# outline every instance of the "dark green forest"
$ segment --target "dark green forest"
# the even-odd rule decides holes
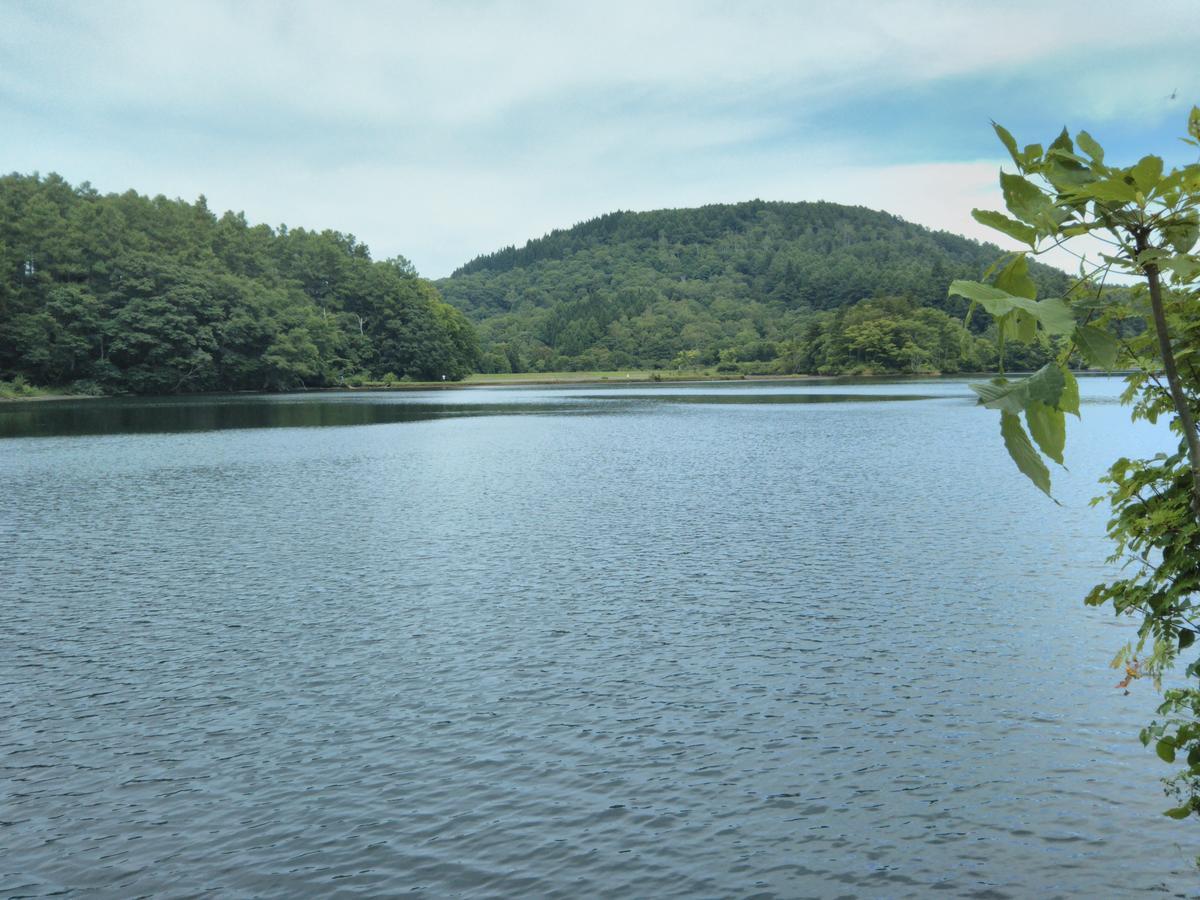
[[[75,188],[60,177],[13,174],[0,178],[0,377],[89,393],[171,393],[219,390],[277,390],[345,384],[365,380],[461,378],[478,367],[478,343],[473,326],[403,259],[372,261],[367,247],[345,234],[249,224],[242,214],[210,212],[203,197],[194,203],[128,193],[100,195],[85,183]]]
[[[644,368],[767,374],[948,373],[995,369],[996,345],[986,313],[965,324],[966,302],[946,295],[950,280],[976,277],[999,254],[998,248],[911,224],[883,212],[828,203],[753,202],[641,213],[616,212],[474,260],[434,286],[402,258],[378,261],[352,235],[249,224],[241,213],[213,214],[202,197],[194,203],[130,193],[103,195],[59,178],[13,174],[0,178],[0,383],[7,380],[86,393],[173,393],[222,390],[283,390],[410,380],[459,380],[467,374]],[[1005,364],[1014,369],[1040,367],[1052,348],[1008,342]],[[1031,272],[1042,294],[1062,294],[1067,278],[1056,269],[1034,265]]]
[[[909,223],[887,213],[829,203],[752,202],[640,213],[616,212],[474,260],[438,283],[444,297],[480,326],[484,372],[716,367],[719,371],[772,373],[953,372],[995,367],[995,341],[983,338],[991,320],[985,315],[974,317],[970,333],[963,326],[967,303],[946,293],[952,279],[976,277],[999,256],[999,248]],[[1005,362],[1015,369],[1042,364],[1047,349],[1009,344]],[[1031,272],[1042,294],[1061,294],[1067,287],[1064,273],[1036,264]]]

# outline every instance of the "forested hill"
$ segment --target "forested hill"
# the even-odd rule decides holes
[[[490,370],[608,369],[635,366],[724,365],[725,369],[792,370],[952,371],[989,365],[987,343],[967,341],[950,327],[966,313],[963,302],[945,296],[951,279],[976,279],[1001,253],[996,247],[915,225],[881,211],[824,203],[750,202],[638,213],[618,211],[473,260],[439,283],[444,297],[479,324],[484,344],[484,366]],[[845,309],[869,299],[856,315],[875,322],[891,335],[873,335],[875,347],[855,346],[830,331],[845,324]],[[1035,265],[1033,274],[1042,292],[1062,293],[1067,278],[1058,270]],[[839,347],[804,348],[801,343],[818,339]],[[916,334],[909,326],[915,316],[928,333]],[[952,335],[967,350],[950,352]]]
[[[129,193],[100,195],[85,184],[75,188],[59,177],[11,175],[0,178],[0,378],[91,392],[169,393],[206,390],[285,389],[346,383],[364,379],[457,379],[476,368],[479,346],[471,324],[404,260],[372,261],[367,248],[349,235],[252,225],[241,214],[214,215],[201,197],[195,204]]]

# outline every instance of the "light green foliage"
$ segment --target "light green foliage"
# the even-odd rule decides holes
[[[1057,358],[1027,378],[973,385],[982,405],[1000,411],[1003,441],[1017,466],[1042,492],[1051,493],[1050,470],[1043,458],[1062,465],[1066,434],[1064,413],[1080,414],[1078,388],[1067,364],[1075,354],[1095,369],[1130,371],[1123,397],[1135,419],[1167,420],[1180,441],[1176,450],[1145,460],[1117,459],[1103,480],[1113,515],[1107,528],[1116,548],[1110,561],[1123,563],[1122,577],[1097,585],[1085,599],[1090,606],[1110,605],[1117,614],[1140,617],[1139,641],[1121,651],[1113,665],[1126,669],[1121,688],[1144,676],[1155,681],[1185,653],[1187,685],[1165,691],[1159,713],[1163,718],[1144,729],[1141,738],[1167,764],[1185,766],[1166,782],[1178,803],[1165,814],[1178,820],[1200,812],[1200,660],[1195,659],[1197,601],[1200,597],[1200,437],[1195,426],[1200,405],[1200,258],[1195,252],[1200,233],[1200,163],[1165,171],[1162,158],[1147,155],[1126,168],[1107,164],[1102,147],[1084,131],[1072,141],[1066,130],[1044,151],[1036,144],[1019,151],[1012,136],[998,125],[996,131],[1015,162],[1017,174],[1001,173],[1001,185],[1009,214],[975,210],[976,219],[1026,243],[1034,254],[1084,234],[1101,238],[1108,248],[1095,264],[1081,257],[1080,276],[1061,297],[1037,300],[1034,286],[1020,274],[1027,253],[1008,254],[978,282],[954,281],[949,290],[996,315],[1000,353],[1006,337],[1039,334],[1068,336]],[[1110,290],[1102,286],[1110,270],[1136,278],[1134,289]],[[1192,110],[1187,143],[1200,148],[1200,110]]]
[[[1116,367],[1121,348],[1118,338],[1109,331],[1089,325],[1081,324],[1074,329],[1074,338],[1083,356],[1098,368],[1110,371]]]
[[[996,357],[988,341],[971,333],[961,323],[942,311],[917,305],[904,298],[866,299],[843,309],[812,316],[799,337],[782,344],[776,370],[782,374],[805,373],[810,374],[951,373],[961,371],[981,371],[994,367]]]
[[[1009,323],[1014,323],[1014,334],[1018,329],[1017,323],[1037,321],[1049,335],[1068,334],[1076,327],[1074,319],[1065,303],[1059,298],[1046,299],[1039,302],[1022,296],[1016,296],[994,286],[972,282],[954,281],[950,287],[950,294],[962,296],[979,304],[1002,323],[1002,328]]]
[[[458,379],[473,370],[479,353],[474,327],[402,258],[373,263],[365,246],[346,234],[249,225],[241,215],[213,216],[203,198],[194,204],[132,194],[100,196],[86,185],[73,187],[57,176],[0,176],[0,377],[19,376],[37,384],[65,386],[72,391],[167,393],[209,390],[282,389],[341,384],[357,376],[372,378],[389,371],[414,378]]]
[[[1005,446],[1020,470],[1042,490],[1049,494],[1050,476],[1047,467],[1038,454],[1020,423],[1019,416],[1004,409],[1001,413],[1001,432]]]
[[[44,392],[28,384],[22,376],[17,375],[10,381],[0,380],[0,399],[19,399],[27,397],[37,396]]]

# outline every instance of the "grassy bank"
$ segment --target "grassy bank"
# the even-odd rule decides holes
[[[355,384],[306,389],[298,386],[294,391],[333,391],[352,390],[375,391],[457,389],[466,387],[556,385],[579,384],[685,382],[723,380],[780,380],[807,379],[815,376],[749,376],[736,373],[719,373],[714,370],[682,371],[645,370],[622,370],[618,371],[580,371],[489,374],[473,374],[460,381],[361,381]],[[30,385],[18,377],[11,382],[0,380],[0,400],[27,400],[82,399],[88,396],[103,396],[97,393],[81,394],[68,388],[43,388]]]
[[[562,384],[602,382],[606,381],[623,382],[632,381],[653,382],[738,379],[740,375],[736,373],[718,373],[714,370],[676,371],[642,370],[596,371],[577,371],[529,373],[475,374],[467,377],[461,384],[470,385]]]
[[[58,396],[55,392],[28,384],[22,377],[18,376],[11,381],[0,380],[0,400],[17,400],[45,398]]]
[[[580,371],[472,374],[460,381],[412,381],[404,380],[369,382],[319,388],[294,388],[291,392],[314,391],[387,391],[453,389],[476,387],[594,384],[676,383],[713,381],[806,381],[835,379],[872,381],[880,378],[935,377],[937,373],[902,375],[894,373],[840,375],[780,374],[761,375],[732,372],[719,372],[714,369],[690,370],[664,370],[634,369],[611,371]],[[95,392],[84,394],[70,387],[50,388],[35,387],[18,378],[10,382],[0,379],[0,401],[23,400],[84,399],[101,395]],[[988,377],[988,373],[959,373],[964,377]]]
[[[472,374],[457,382],[443,381],[427,382],[408,381],[386,382],[367,382],[356,385],[350,389],[391,390],[499,386],[622,383],[651,383],[744,380],[802,380],[817,377],[809,375],[781,375],[759,376],[718,372],[714,369],[704,370],[640,370],[580,371]]]

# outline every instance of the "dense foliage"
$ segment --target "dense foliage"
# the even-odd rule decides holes
[[[366,247],[347,234],[249,225],[242,214],[213,215],[202,197],[195,204],[132,193],[101,196],[85,184],[75,188],[54,174],[44,178],[14,174],[0,178],[0,378],[19,377],[39,385],[73,385],[76,390],[163,393],[209,390],[278,389],[337,384],[358,378],[458,379],[474,369],[479,346],[472,326],[402,259],[373,262]]]
[[[1025,275],[1026,253],[1014,254],[998,263],[999,273],[992,283],[958,282],[951,292],[974,299],[999,318],[1001,337],[1039,331],[1069,335],[1071,343],[1096,367],[1131,369],[1124,397],[1135,419],[1167,420],[1179,443],[1150,459],[1117,459],[1104,479],[1113,516],[1107,529],[1116,546],[1111,561],[1123,565],[1114,578],[1093,588],[1086,601],[1140,619],[1139,640],[1119,654],[1114,665],[1126,667],[1121,687],[1142,676],[1159,679],[1183,653],[1189,658],[1184,681],[1165,691],[1159,720],[1143,730],[1142,737],[1167,764],[1184,764],[1167,783],[1177,803],[1166,815],[1181,819],[1200,814],[1200,660],[1196,656],[1200,603],[1200,404],[1200,258],[1200,163],[1165,171],[1162,158],[1150,155],[1127,167],[1108,165],[1102,147],[1084,131],[1071,138],[1065,129],[1047,148],[1033,144],[1021,150],[1008,132],[996,126],[1018,173],[1000,175],[1008,213],[975,210],[976,218],[1028,244],[1033,253],[1087,234],[1103,240],[1106,251],[1094,265],[1082,260],[1079,280],[1065,297],[1036,300],[1036,287]],[[1059,357],[1028,378],[1011,381],[1001,378],[977,387],[982,404],[1000,410],[1002,438],[1021,471],[1049,494],[1051,477],[1043,456],[1061,465],[1066,436],[1064,413],[1079,414],[1079,393],[1065,364],[1071,345]],[[1111,270],[1136,278],[1136,288],[1119,294],[1099,290]],[[1200,149],[1200,108],[1192,109],[1186,143]],[[1113,329],[1113,324],[1131,322],[1141,327]]]
[[[835,311],[811,316],[800,337],[779,344],[780,355],[775,368],[782,374],[856,374],[990,371],[996,368],[999,358],[993,341],[971,332],[962,321],[932,307],[919,306],[912,300],[901,298],[871,298]],[[1053,352],[1050,341],[1008,346],[1007,364],[1014,369],[1034,369],[1045,363]]]
[[[711,366],[748,371],[960,371],[983,365],[989,353],[958,334],[966,303],[945,293],[952,279],[974,276],[999,250],[962,237],[913,225],[886,213],[828,203],[752,202],[640,213],[617,212],[472,261],[438,284],[446,298],[480,324],[486,371],[592,370],[634,367]],[[1045,290],[1062,291],[1066,278],[1057,270],[1035,265],[1032,275]],[[844,320],[835,313],[866,299],[874,301]],[[983,316],[973,326],[982,331],[988,324]],[[845,327],[862,333],[846,338]],[[882,328],[888,335],[867,334]]]

